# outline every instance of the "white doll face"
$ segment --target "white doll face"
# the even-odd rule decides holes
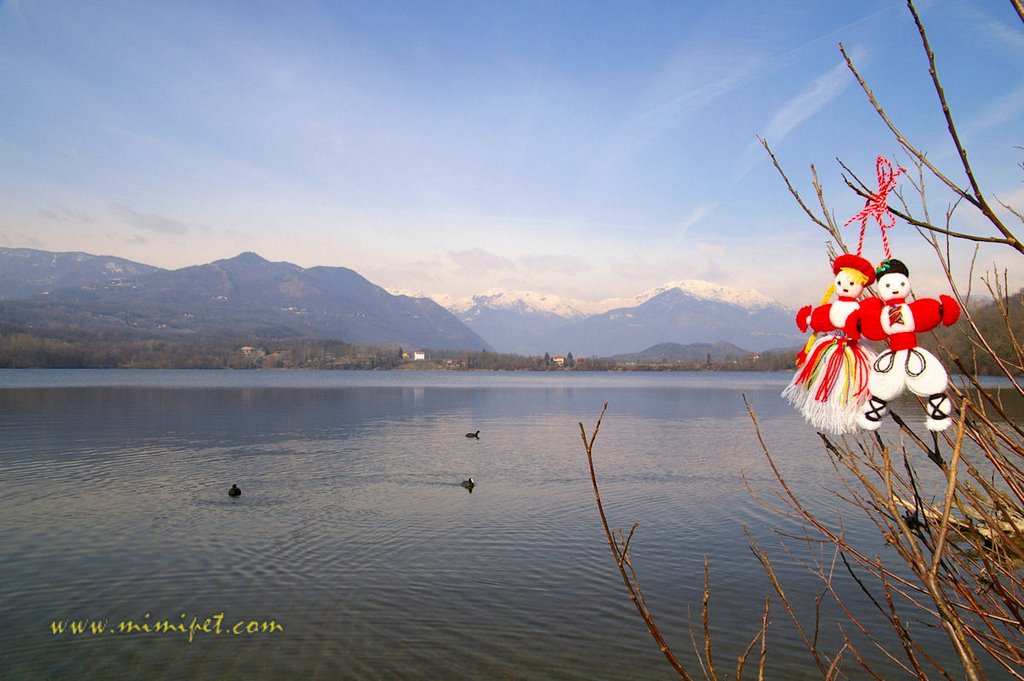
[[[879,296],[882,300],[887,301],[899,298],[906,298],[910,293],[910,282],[908,276],[898,273],[891,273],[883,276],[878,282],[878,286]]]
[[[835,290],[838,295],[845,297],[855,298],[861,294],[863,286],[859,277],[845,269],[841,269],[834,279]]]

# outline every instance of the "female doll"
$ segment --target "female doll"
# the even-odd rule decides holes
[[[810,327],[815,332],[797,357],[797,370],[783,394],[801,413],[815,428],[837,434],[853,433],[857,428],[857,419],[868,399],[868,377],[875,354],[859,343],[859,335],[850,333],[845,322],[859,307],[858,299],[864,288],[875,280],[875,271],[870,262],[858,255],[843,254],[833,262],[834,281],[827,289],[818,307],[805,306],[797,313],[796,324],[803,333]],[[837,298],[829,303],[834,293]]]

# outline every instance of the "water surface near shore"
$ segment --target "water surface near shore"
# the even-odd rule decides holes
[[[762,434],[789,480],[810,506],[835,514],[835,475],[817,436],[779,396],[789,377],[782,374],[103,371],[0,371],[0,621],[0,678],[243,678],[651,679],[672,673],[630,604],[599,525],[578,423],[590,433],[605,401],[610,404],[594,452],[611,525],[626,529],[637,520],[633,557],[647,597],[677,654],[692,661],[687,621],[699,615],[706,557],[710,565],[713,633],[729,666],[758,630],[768,586],[742,529],[773,550],[780,541],[775,531],[796,529],[752,498],[745,485],[767,495],[775,488],[746,404],[755,411]],[[791,679],[817,678],[780,609],[772,630],[769,668]],[[801,567],[779,560],[780,575],[810,604],[817,583]],[[105,633],[53,634],[54,621],[104,622]],[[885,547],[853,518],[846,531]],[[822,646],[838,646],[835,631],[822,633]],[[458,483],[472,475],[476,484],[471,494]],[[244,490],[238,499],[226,495],[233,482]],[[115,630],[126,621],[138,627],[130,634]],[[250,623],[279,625],[249,633]]]

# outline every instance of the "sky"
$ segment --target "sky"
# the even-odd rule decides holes
[[[272,261],[351,268],[385,289],[460,297],[496,289],[524,290],[586,301],[632,296],[674,280],[699,279],[738,289],[753,288],[789,306],[817,302],[831,278],[824,233],[798,207],[758,140],[765,137],[804,200],[817,207],[811,168],[816,170],[832,215],[842,224],[865,204],[844,185],[840,161],[873,186],[877,155],[911,165],[841,59],[841,42],[896,124],[957,182],[964,177],[933,90],[920,40],[905,4],[894,0],[659,1],[475,0],[419,2],[0,0],[0,247],[87,252],[176,269],[253,251]],[[1024,209],[1024,27],[1009,0],[921,0],[918,4],[959,132],[988,199]],[[899,221],[888,233],[893,256],[906,261],[919,297],[948,292],[932,251],[911,226]],[[965,290],[992,266],[1008,272],[1011,288],[1024,285],[1022,259],[1004,247],[958,245],[952,248],[955,282]],[[994,235],[968,206],[958,206],[950,224],[961,232]],[[930,178],[925,183],[932,219],[942,223],[953,200]],[[872,262],[884,258],[879,228],[869,221],[863,253]],[[859,226],[850,225],[846,242],[855,248]],[[899,186],[910,199],[914,188],[904,176]]]

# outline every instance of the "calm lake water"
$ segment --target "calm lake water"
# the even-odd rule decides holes
[[[595,450],[603,499],[613,527],[640,525],[633,540],[635,565],[658,622],[681,659],[693,661],[688,620],[699,622],[705,556],[711,571],[711,615],[721,666],[729,669],[758,628],[769,587],[743,533],[743,526],[773,554],[786,585],[808,609],[818,582],[780,552],[777,531],[795,529],[751,497],[744,483],[769,496],[775,488],[742,396],[755,408],[764,437],[791,484],[812,507],[834,513],[836,478],[817,436],[780,396],[788,374],[717,374],[110,371],[3,371],[0,381],[0,679],[653,679],[674,677],[628,600],[599,523],[578,424],[591,431],[605,400],[610,404]],[[777,603],[770,635],[769,678],[818,678]],[[883,553],[885,546],[851,514],[846,531]],[[53,633],[66,620],[101,623],[104,633]],[[839,637],[830,621],[819,645],[834,650]],[[471,475],[477,484],[470,494],[459,483]],[[131,635],[116,628],[127,621],[139,627]],[[234,482],[244,491],[238,499],[226,493]]]

